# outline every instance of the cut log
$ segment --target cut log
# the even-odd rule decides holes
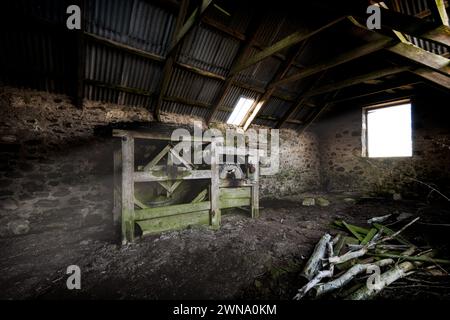
[[[316,276],[298,291],[297,295],[292,299],[297,300],[299,300],[305,296],[309,291],[322,281],[322,279],[326,278],[330,278],[333,276],[334,272],[334,265],[332,264],[331,263],[328,270],[323,270],[318,272]],[[325,245],[327,250],[328,258],[332,258],[334,256],[333,245],[333,241],[329,240]],[[325,234],[325,236],[321,239],[323,239],[329,234]]]
[[[364,272],[371,266],[376,266],[381,267],[389,265],[394,263],[394,259],[385,259],[369,264],[358,264],[351,267],[348,271],[338,278],[332,281],[323,284],[319,284],[315,289],[315,293],[316,297],[327,293],[332,291],[343,287],[347,284],[358,275]]]
[[[379,281],[375,285],[370,287],[366,285],[347,297],[348,300],[366,300],[370,299],[374,297],[386,287],[392,283],[408,275],[408,273],[424,263],[421,261],[412,262],[406,261],[395,266],[391,269],[380,275]],[[433,254],[433,251],[422,256],[422,258],[431,258]]]
[[[301,276],[311,281],[318,272],[322,264],[322,260],[325,256],[327,248],[327,243],[331,242],[331,234],[326,233],[320,240],[315,247],[313,253],[307,262],[301,274]]]

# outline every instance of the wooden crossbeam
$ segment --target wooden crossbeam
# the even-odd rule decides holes
[[[319,84],[326,71],[323,71],[320,75],[303,90],[303,92],[299,97],[296,103],[287,110],[283,116],[277,123],[275,127],[277,129],[282,127],[284,123],[286,123],[292,115],[298,111],[305,103],[308,99],[307,95],[306,97],[307,92],[311,90]]]
[[[175,60],[176,48],[177,48],[175,44],[178,43],[182,39],[177,40],[178,34],[183,27],[183,23],[185,19],[187,13],[188,5],[188,0],[183,0],[179,9],[179,13],[176,22],[174,34],[172,38],[171,45],[168,55],[163,68],[161,83],[160,83],[158,96],[154,111],[154,116],[157,121],[161,121],[160,115],[160,111],[162,104],[164,95],[169,85],[170,80]]]
[[[303,41],[320,32],[323,30],[328,28],[343,20],[346,17],[339,17],[324,25],[315,29],[307,31],[308,32],[297,31],[293,33],[260,52],[252,57],[235,66],[231,70],[231,75],[236,74],[245,69],[269,57],[282,50],[292,46]]]
[[[396,81],[387,83],[387,84],[375,87],[369,90],[363,92],[359,92],[355,95],[353,94],[346,96],[337,98],[328,102],[335,104],[343,102],[348,101],[359,99],[385,92],[390,91],[409,88],[415,85],[422,83],[421,81],[410,81],[398,80]]]
[[[160,115],[160,111],[162,104],[164,95],[169,85],[175,61],[176,53],[181,42],[187,34],[200,20],[209,6],[212,2],[212,0],[203,0],[200,6],[194,10],[188,20],[183,24],[187,12],[188,4],[188,0],[183,0],[180,7],[180,11],[178,16],[174,34],[166,61],[163,70],[161,83],[159,93],[154,112],[154,116],[157,121],[161,121]]]
[[[148,59],[153,60],[151,61],[161,62],[165,61],[165,58],[159,55],[127,45],[121,43],[113,40],[108,39],[98,35],[87,32],[84,32],[85,39],[93,42],[100,43],[104,45],[130,53]]]
[[[409,59],[415,63],[420,64],[443,74],[450,77],[450,60],[442,56],[432,53],[420,48],[410,44],[403,43],[399,43],[394,46],[387,48],[388,51],[396,54],[402,57]]]
[[[256,36],[258,30],[261,24],[262,18],[259,14],[257,17],[252,19],[248,28],[245,41],[242,42],[236,55],[232,63],[231,70],[236,66],[247,56],[249,51]],[[212,110],[206,120],[206,124],[209,124],[214,117],[218,110],[219,106],[223,104],[224,99],[228,91],[233,84],[234,80],[234,75],[229,72],[225,81],[225,82],[220,89],[218,94],[214,101]]]
[[[277,86],[299,80],[321,72],[331,68],[377,51],[388,46],[393,43],[393,40],[387,37],[374,41],[368,43],[355,49],[349,51],[325,61],[306,68],[290,76],[284,78],[274,83],[274,86]]]
[[[212,2],[212,0],[202,0],[202,2],[200,6],[193,11],[191,15],[181,28],[179,28],[176,32],[175,38],[174,39],[169,50],[169,52],[173,51],[187,34],[196,24],[201,18],[201,17]],[[182,10],[183,5],[182,5],[180,10]]]
[[[380,70],[379,70],[358,76],[343,80],[343,81],[322,86],[316,89],[310,91],[305,94],[305,97],[310,97],[338,90],[358,84],[362,83],[366,81],[381,78],[390,75],[398,74],[399,73],[408,71],[411,69],[408,67],[392,67]]]
[[[275,91],[276,87],[271,84],[283,78],[287,73],[299,54],[303,51],[307,41],[303,41],[299,47],[293,48],[291,49],[285,62],[281,64],[276,73],[268,85],[266,90],[262,96],[254,104],[254,108],[248,116],[244,120],[244,125],[243,129],[246,130],[250,125],[259,112],[269,100]]]
[[[449,18],[446,10],[445,1],[443,0],[430,0],[429,2],[434,2],[434,6],[433,7],[433,3],[431,3],[432,13],[436,12],[435,13],[436,18],[439,19],[442,24],[443,25],[448,27],[449,25]]]
[[[412,71],[412,73],[433,83],[441,87],[443,87],[449,90],[450,90],[450,77],[429,69],[425,68],[420,68]]]
[[[149,171],[171,150],[171,146],[169,145],[167,145],[145,166],[143,170],[145,171]]]
[[[436,24],[414,16],[407,15],[391,10],[380,7],[381,15],[381,25],[384,27],[428,40],[447,46],[450,46],[450,30],[447,26],[443,25],[439,27]],[[366,19],[366,15],[362,16],[362,18]]]

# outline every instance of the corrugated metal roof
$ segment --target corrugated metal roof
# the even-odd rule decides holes
[[[87,0],[85,31],[90,33],[158,56],[159,62],[93,41],[86,41],[84,54],[86,59],[85,72],[85,98],[135,106],[143,106],[150,109],[154,107],[157,92],[161,83],[163,66],[174,31],[176,20],[175,13],[147,0]],[[0,66],[5,72],[0,72],[0,82],[11,85],[32,87],[41,90],[73,94],[76,86],[76,50],[75,33],[69,34],[65,27],[66,9],[73,2],[69,0],[42,0],[38,1],[18,0],[7,4],[9,9],[37,20],[37,28],[0,32]],[[202,22],[188,33],[178,51],[176,61],[218,75],[214,77],[209,77],[175,66],[165,95],[172,98],[162,103],[162,111],[202,117],[207,117],[224,81],[215,78],[226,77],[239,50],[241,41]],[[232,109],[240,96],[258,99],[282,63],[285,50],[276,57],[272,56],[240,72],[235,78],[249,87],[259,88],[259,92],[234,86],[225,94],[221,108]],[[251,49],[248,58],[302,27],[303,20],[294,13],[284,14],[281,9],[270,13],[264,20],[256,36],[257,46]],[[255,10],[250,5],[240,1],[224,2],[232,14],[228,16],[215,9],[208,9],[206,16],[237,33],[245,34]],[[269,118],[281,118],[293,103],[272,97],[259,113],[263,117],[255,119],[255,123],[267,125],[275,124]],[[426,0],[401,0],[400,9],[403,13],[413,15],[419,14],[428,8]],[[310,78],[279,86],[275,92],[296,98]],[[424,49],[440,54],[446,53],[447,49],[436,44],[412,37],[411,41]],[[313,49],[317,46],[307,44],[304,54],[298,57],[296,63],[310,65],[318,55]],[[219,110],[212,121],[226,121],[230,112]],[[299,71],[298,66],[291,66],[288,74]],[[321,43],[320,38],[314,37],[313,42]],[[303,117],[300,111],[293,118]],[[50,27],[42,27],[41,22],[47,23]]]
[[[204,70],[224,76],[227,74],[236,55],[240,45],[239,41],[229,37],[225,37],[217,32],[207,29],[201,25],[194,28],[188,35],[182,46],[178,57],[178,61],[200,68]]]

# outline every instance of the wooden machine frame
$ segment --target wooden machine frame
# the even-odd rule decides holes
[[[113,130],[113,136],[121,138],[121,149],[114,151],[114,223],[121,224],[122,244],[134,242],[136,223],[142,230],[144,235],[170,230],[179,229],[192,225],[208,225],[214,228],[219,228],[221,219],[221,209],[237,207],[250,207],[251,217],[255,218],[259,216],[259,159],[258,152],[254,152],[253,172],[249,174],[247,179],[235,180],[220,179],[218,155],[230,152],[230,147],[224,148],[217,148],[217,142],[213,139],[206,142],[203,138],[201,143],[211,143],[211,162],[209,170],[195,170],[190,163],[182,162],[186,169],[182,173],[177,172],[176,177],[161,173],[155,174],[158,162],[163,158],[165,154],[169,154],[168,159],[172,156],[176,156],[170,148],[170,137],[162,134],[138,131],[122,130]],[[135,198],[135,192],[134,188],[136,182],[156,182],[167,185],[169,190],[177,186],[184,180],[195,180],[204,179],[210,180],[209,189],[209,199],[205,201],[207,189],[203,191],[189,203],[154,207],[148,207]],[[167,141],[168,145],[153,159],[145,166],[135,171],[135,139],[160,140]],[[249,152],[241,149],[231,148],[234,153],[241,156],[250,156]],[[192,136],[190,142],[197,141]]]

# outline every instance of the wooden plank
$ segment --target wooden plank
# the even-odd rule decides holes
[[[388,51],[408,59],[414,62],[422,65],[444,74],[445,75],[450,76],[450,60],[444,57],[432,53],[420,48],[413,45],[403,43],[399,43],[391,47],[387,48]]]
[[[425,39],[446,46],[450,46],[450,40],[449,36],[450,30],[447,26],[443,25],[438,27],[433,23],[420,18],[404,14],[391,10],[383,8],[380,8],[382,17],[381,22],[382,26],[394,30]],[[365,15],[362,19],[366,19]]]
[[[445,88],[446,89],[450,90],[450,77],[429,69],[425,68],[420,68],[416,69],[411,71],[411,72],[437,85]]]
[[[210,206],[210,201],[202,201],[204,202],[181,204],[158,207],[154,207],[140,210],[136,210],[135,215],[135,219],[139,221],[144,220],[166,217],[176,215],[207,210],[209,210]]]
[[[449,25],[449,18],[446,10],[445,1],[443,0],[435,0],[436,9],[437,9],[440,20],[442,24],[443,25],[448,27]]]
[[[331,100],[326,102],[328,103],[335,104],[340,103],[345,101],[349,101],[362,98],[369,96],[374,95],[388,91],[391,91],[401,89],[405,89],[412,86],[422,83],[422,81],[405,81],[401,79],[399,80],[394,80],[393,82],[389,82],[383,85],[377,86],[372,89],[364,91],[357,94],[351,94]]]
[[[366,44],[355,49],[349,51],[327,60],[306,68],[290,76],[284,78],[274,83],[275,86],[277,86],[299,80],[324,71],[331,68],[353,60],[377,51],[384,48],[388,46],[394,42],[391,38],[384,37],[383,38]]]
[[[141,209],[145,209],[149,207],[143,203],[135,197],[134,198],[134,204],[140,208]]]
[[[114,198],[113,219],[114,225],[118,225],[121,217],[121,201],[122,171],[122,160],[121,149],[115,150],[113,155],[114,167],[114,175],[113,179],[114,191]]]
[[[177,230],[185,228],[189,226],[196,225],[209,225],[209,210],[203,210],[205,211],[200,211],[177,215],[160,218],[153,219],[142,221],[137,222],[142,231],[144,236],[146,235],[159,233],[164,231],[173,230]]]
[[[194,168],[192,164],[188,161],[186,160],[178,154],[172,149],[170,149],[170,151],[171,155],[175,158],[188,169],[191,170]]]
[[[342,223],[347,230],[355,237],[360,241],[360,242],[364,240],[364,237],[357,232],[353,226],[348,224],[344,221],[342,221]]]
[[[212,1],[210,0],[202,0],[202,2],[200,6],[193,11],[191,15],[181,28],[178,29],[176,33],[174,40],[171,45],[169,52],[174,50],[181,41],[186,35],[201,18],[204,13]]]
[[[84,82],[86,84],[102,88],[105,88],[119,91],[120,92],[124,92],[133,94],[148,97],[152,97],[156,95],[152,92],[145,90],[140,89],[138,88],[134,88],[126,86],[108,83],[100,81],[89,79],[85,79]]]
[[[450,47],[450,29],[447,25],[443,25],[441,26],[436,28],[430,31],[424,33],[421,37],[427,39],[431,40],[440,44]]]
[[[220,226],[221,218],[221,213],[219,205],[219,163],[217,148],[217,143],[214,139],[211,143],[211,169],[209,173],[211,177],[211,181],[209,193],[210,199],[210,211],[211,225],[213,228],[217,228]]]
[[[197,67],[192,66],[179,62],[175,62],[175,66],[187,71],[212,79],[223,81],[227,78],[223,76],[212,72],[201,69]]]
[[[231,69],[231,75],[234,75],[247,68],[286,48],[290,47],[309,38],[314,35],[328,28],[345,19],[345,17],[339,17],[322,26],[306,32],[297,31],[291,34],[262,51],[253,56],[249,59],[247,59],[238,65],[237,65]]]
[[[134,241],[134,183],[133,179],[134,167],[134,138],[129,136],[122,138],[122,243],[124,244]]]
[[[253,175],[251,191],[251,214],[252,218],[258,218],[259,216],[259,153],[256,153],[255,156],[255,164],[254,162],[255,171]]]
[[[186,180],[207,179],[211,179],[211,174],[210,170],[194,170],[192,171],[185,171],[181,173],[179,172],[176,178],[169,177],[165,174],[160,175],[154,172],[142,172],[140,171],[134,172],[134,182],[152,182],[172,180]]]
[[[139,49],[123,44],[119,42],[102,37],[88,32],[84,32],[84,38],[87,40],[102,44],[113,48],[122,50],[135,55],[158,62],[162,62],[166,59],[164,57]]]
[[[232,208],[236,208],[244,206],[250,206],[251,204],[251,199],[249,198],[239,198],[231,199],[227,198],[225,199],[221,199],[219,202],[219,208],[222,209]]]
[[[161,121],[160,115],[160,111],[165,93],[169,85],[174,63],[177,50],[177,35],[180,31],[185,18],[187,13],[188,5],[188,0],[182,0],[176,22],[175,27],[174,33],[172,37],[171,44],[163,69],[162,73],[161,80],[158,90],[159,92],[156,104],[153,113],[154,117],[157,121]]]
[[[371,241],[378,231],[376,228],[372,228],[367,234],[361,242],[361,245],[365,245]]]
[[[171,147],[170,145],[166,145],[149,163],[145,166],[144,165],[143,171],[150,171],[171,149]]]
[[[208,190],[206,189],[205,189],[199,193],[191,202],[192,203],[196,203],[204,201],[205,197],[206,198]]]
[[[251,196],[251,188],[249,187],[239,187],[237,188],[220,188],[220,190],[219,194],[220,199],[226,199],[245,198],[250,198]]]
[[[391,67],[385,69],[379,70],[347,79],[339,82],[326,85],[317,88],[305,93],[305,97],[310,97],[341,89],[362,83],[366,81],[381,78],[390,75],[396,74],[410,70],[410,67]]]
[[[170,188],[169,191],[170,194],[174,194],[173,193],[179,186],[183,181],[184,180],[178,180],[174,182]]]
[[[244,41],[246,38],[246,36],[238,31],[227,26],[226,26],[219,22],[206,16],[203,16],[201,20],[202,23],[211,28],[220,32],[236,39],[240,41]]]
[[[143,130],[129,130],[113,129],[113,137],[120,137],[129,136],[140,139],[158,140],[167,141],[172,141],[170,134],[162,134],[158,132],[151,132]],[[206,137],[198,137],[191,135],[183,136],[182,139],[184,141],[199,142],[207,143],[211,142],[211,139]]]

